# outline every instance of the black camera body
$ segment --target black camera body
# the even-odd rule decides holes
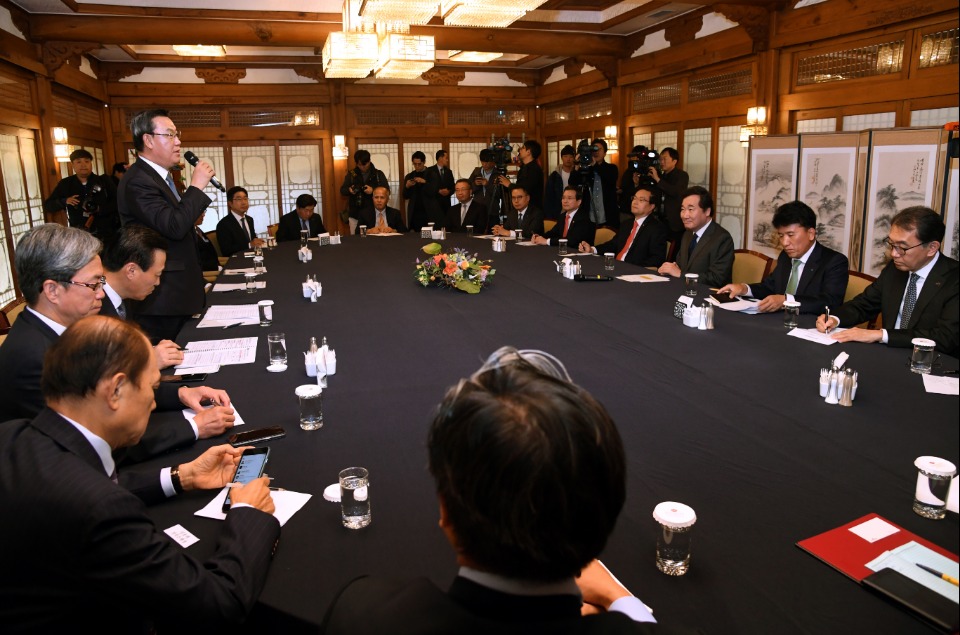
[[[588,176],[594,162],[593,153],[601,150],[601,146],[597,144],[593,144],[587,139],[582,139],[577,146],[577,161],[579,168],[584,176]]]
[[[506,174],[507,165],[512,162],[512,157],[513,147],[508,138],[500,138],[492,141],[489,149],[493,154],[495,166],[494,177]]]
[[[101,203],[101,194],[103,190],[102,186],[98,183],[94,183],[81,201],[79,206],[85,217],[94,215],[99,212]]]
[[[352,172],[352,180],[351,187],[353,188],[354,192],[351,198],[351,205],[355,210],[359,210],[363,208],[365,203],[364,192],[364,188],[365,186],[363,174],[355,168]]]
[[[648,149],[644,146],[638,146],[635,152],[628,153],[628,169],[632,170],[639,175],[640,184],[655,185],[656,181],[649,175],[650,167],[656,170],[658,177],[662,177],[662,172],[659,160],[659,154],[654,150]]]

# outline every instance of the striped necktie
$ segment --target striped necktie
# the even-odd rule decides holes
[[[170,189],[174,196],[178,203],[181,199],[180,195],[176,187],[171,173],[169,171],[166,179],[166,183]]]

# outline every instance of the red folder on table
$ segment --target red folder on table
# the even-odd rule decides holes
[[[801,541],[796,545],[859,583],[874,572],[864,565],[887,551],[893,550],[909,542],[914,541],[954,561],[958,561],[958,556],[908,531],[873,513],[831,530]],[[872,543],[849,530],[874,518],[878,518],[900,530]]]

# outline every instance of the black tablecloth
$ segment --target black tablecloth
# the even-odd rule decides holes
[[[234,304],[272,298],[276,303],[272,327],[245,326],[228,330],[184,328],[180,342],[259,335],[256,363],[224,367],[206,383],[227,389],[250,428],[281,424],[288,436],[273,443],[268,471],[278,486],[315,496],[287,524],[261,600],[261,609],[317,625],[338,588],[357,575],[426,576],[445,587],[456,573],[455,559],[438,526],[435,494],[426,468],[425,435],[432,410],[448,386],[478,368],[482,359],[501,345],[543,349],[558,356],[578,381],[606,405],[620,428],[629,462],[628,501],[602,558],[624,583],[653,608],[660,621],[700,626],[717,633],[925,632],[924,626],[796,547],[795,542],[874,512],[955,552],[958,548],[957,515],[936,523],[911,512],[916,456],[931,454],[958,461],[958,398],[925,394],[921,378],[907,371],[908,351],[875,344],[821,345],[786,336],[781,314],[749,316],[717,310],[715,331],[691,330],[671,315],[673,303],[683,290],[679,279],[664,283],[572,282],[555,273],[555,248],[509,245],[507,253],[493,253],[490,241],[461,236],[446,240],[443,247],[463,246],[495,262],[494,284],[477,295],[420,286],[414,279],[414,261],[427,241],[414,237],[345,237],[342,246],[313,246],[314,260],[300,264],[290,243],[266,253],[267,289],[254,293],[208,294],[209,303]],[[689,503],[698,514],[690,573],[677,579],[660,574],[654,566],[654,505],[667,499]],[[299,430],[294,388],[308,382],[301,361],[310,336],[327,337],[339,360],[324,396],[325,427],[313,433]],[[356,464],[370,469],[373,524],[355,532],[340,526],[339,505],[322,500],[323,487],[336,482],[338,470]],[[202,539],[188,551],[201,559],[213,551],[219,522],[191,516],[214,495],[191,492],[151,510],[161,528],[179,523]],[[851,355],[848,365],[860,371],[857,398],[852,408],[827,405],[818,395],[818,371],[843,350]],[[266,332],[285,332],[291,365],[283,374],[266,372]],[[307,273],[316,273],[324,292],[315,305],[302,298],[301,285]],[[153,462],[157,466],[188,460],[221,437]],[[582,258],[584,273],[602,273],[601,258]],[[614,275],[645,271],[619,262]],[[251,266],[251,260],[235,258],[229,266]],[[813,327],[814,316],[801,316],[801,326]],[[944,358],[944,368],[957,368],[957,359]]]

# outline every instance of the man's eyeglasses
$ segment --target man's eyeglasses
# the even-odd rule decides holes
[[[649,198],[644,198],[634,197],[633,200],[644,203],[649,203],[651,202]]]
[[[177,131],[173,132],[152,132],[148,134],[156,136],[161,136],[172,139],[173,138],[181,139],[181,131]]]
[[[69,280],[64,282],[64,284],[71,284],[79,286],[85,287],[92,290],[96,293],[103,287],[106,282],[106,278],[102,275],[97,282],[93,283],[81,282]]]
[[[245,202],[249,200],[247,196],[236,196],[230,201],[233,202]]]
[[[883,241],[887,248],[888,248],[894,253],[898,254],[902,256],[908,251],[917,247],[927,244],[928,243],[919,243],[915,245],[908,247],[902,247],[891,242],[889,238],[888,238]]]

